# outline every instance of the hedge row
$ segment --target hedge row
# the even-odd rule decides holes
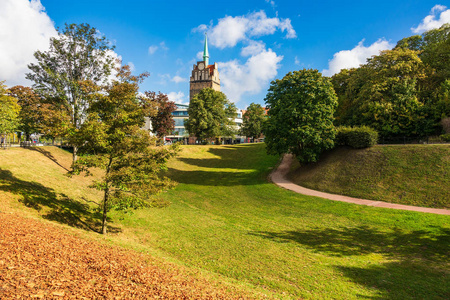
[[[371,128],[366,126],[356,127],[347,127],[341,126],[343,127],[337,127],[337,131],[335,143],[337,145],[343,145],[350,146],[354,148],[365,148],[370,147],[378,143],[378,132]]]

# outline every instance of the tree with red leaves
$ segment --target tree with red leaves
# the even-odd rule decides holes
[[[152,126],[152,130],[157,136],[161,138],[172,133],[175,127],[175,122],[174,122],[172,113],[177,109],[175,102],[169,100],[168,95],[161,93],[156,94],[155,92],[145,92],[146,97],[150,99],[150,102],[154,104],[157,110],[156,115],[151,117]]]

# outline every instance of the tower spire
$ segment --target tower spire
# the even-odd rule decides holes
[[[204,47],[203,60],[205,61],[205,65],[208,66],[209,62],[209,57],[207,41],[207,34],[205,31],[205,38]]]

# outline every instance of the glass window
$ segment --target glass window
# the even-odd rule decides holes
[[[171,115],[176,116],[188,116],[188,112],[186,111],[175,111],[171,113],[173,114]]]
[[[175,126],[184,126],[184,118],[174,118],[175,124]]]

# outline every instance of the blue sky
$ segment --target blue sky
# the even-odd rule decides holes
[[[399,39],[433,28],[450,21],[450,11],[444,2],[422,0],[402,1],[284,1],[280,0],[218,1],[212,5],[205,1],[154,1],[148,0],[110,1],[82,0],[73,1],[51,0],[0,0],[0,81],[5,79],[8,86],[17,84],[32,85],[24,79],[27,63],[31,62],[33,51],[47,47],[49,37],[55,34],[55,27],[64,27],[64,23],[88,23],[99,30],[116,46],[115,53],[122,58],[123,63],[132,65],[136,74],[147,71],[152,75],[141,85],[141,91],[161,91],[177,102],[188,103],[189,79],[193,63],[200,59],[197,54],[203,50],[204,31],[208,32],[210,62],[218,62],[222,89],[239,108],[244,108],[252,102],[263,104],[265,95],[271,81],[284,76],[287,72],[305,68],[317,69],[327,75],[331,75],[344,67],[357,66],[379,51],[393,47]]]

